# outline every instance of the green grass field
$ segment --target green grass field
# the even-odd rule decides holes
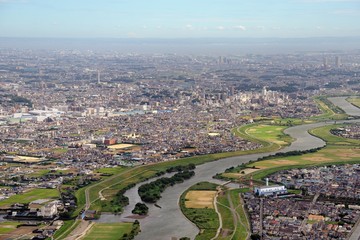
[[[230,204],[227,198],[227,193],[228,192],[224,191],[223,194],[219,194],[217,201],[218,202],[217,206],[221,216],[223,226],[221,227],[224,229],[230,230],[229,231],[231,234],[235,229],[232,212],[231,211]]]
[[[74,219],[72,220],[64,221],[64,225],[59,229],[56,231],[53,237],[55,240],[59,240],[63,239],[71,232],[80,224],[80,220],[76,220]]]
[[[120,239],[123,235],[123,234],[128,233],[132,230],[132,223],[95,223],[91,228],[89,231],[82,240],[100,240],[98,239],[105,240],[116,240]]]
[[[346,100],[355,106],[359,108],[360,108],[360,97],[358,96],[352,96],[354,97],[350,97],[346,99]]]
[[[283,131],[287,128],[286,126],[274,125],[258,124],[245,130],[246,134],[250,136],[261,140],[279,145],[280,147],[289,145],[289,144],[292,140],[290,136],[284,134]]]
[[[112,174],[110,175],[118,174],[126,170],[127,169],[129,168],[126,167],[116,167],[112,168],[102,168],[97,170],[98,173],[105,174]]]
[[[197,165],[223,158],[261,152],[274,151],[290,143],[291,142],[291,138],[283,133],[283,130],[287,127],[274,125],[274,126],[263,125],[258,128],[254,125],[247,125],[243,127],[234,129],[233,132],[237,135],[251,140],[255,139],[265,147],[253,150],[221,153],[185,158],[173,161],[163,162],[157,164],[153,164],[132,168],[123,168],[118,172],[112,172],[117,170],[110,169],[100,170],[100,172],[114,174],[110,177],[105,177],[101,182],[87,186],[89,188],[91,203],[92,201],[91,209],[101,211],[114,211],[114,209],[110,202],[111,202],[118,191],[133,183],[137,183],[152,177],[154,177],[157,172],[164,171],[171,166],[184,165],[188,165],[189,163],[193,163]],[[278,143],[263,140],[247,135],[245,132],[248,128],[256,130],[256,135],[263,135],[269,134],[268,140],[272,139]],[[79,206],[85,205],[84,189],[80,189],[76,194]],[[103,190],[102,194],[105,198],[105,200],[98,199],[100,190]]]
[[[217,230],[219,226],[219,219],[217,214],[214,209],[200,208],[185,208],[185,197],[188,191],[193,190],[215,190],[217,186],[216,184],[206,182],[202,182],[194,185],[187,190],[181,195],[180,200],[180,207],[184,215],[200,229],[200,233],[196,236],[195,240],[206,240],[210,239],[215,236]]]
[[[242,202],[240,197],[240,193],[244,193],[250,190],[248,188],[244,189],[236,189],[226,190],[223,195],[218,196],[218,206],[223,224],[223,230],[227,229],[227,234],[220,234],[216,240],[246,240],[250,232],[250,228]],[[232,211],[234,211],[238,214],[235,214],[236,218],[236,223],[233,219]],[[229,201],[229,199],[232,203],[233,209]]]
[[[347,138],[340,137],[332,134],[330,132],[331,129],[334,129],[345,126],[342,124],[340,125],[330,125],[313,129],[309,131],[309,133],[322,139],[328,144],[326,145],[345,145],[360,146],[360,141],[358,140]]]
[[[246,154],[257,153],[270,152],[275,151],[285,146],[290,144],[292,141],[291,137],[287,135],[282,131],[288,127],[279,125],[260,124],[257,123],[253,124],[244,125],[240,127],[233,129],[233,133],[237,136],[262,145],[262,147],[258,149],[250,151]]]
[[[247,167],[253,167],[259,170],[253,173],[254,179],[258,180],[269,174],[274,173],[274,172],[291,168],[300,168],[319,165],[334,164],[355,163],[360,162],[360,141],[358,140],[345,138],[333,135],[329,131],[344,125],[329,125],[313,129],[309,132],[313,135],[322,138],[327,144],[327,146],[317,152],[295,156],[284,157],[261,161],[258,161],[247,165]]]
[[[320,121],[331,120],[329,119],[336,120],[347,119],[348,115],[344,113],[343,112],[342,110],[335,106],[328,100],[327,100],[326,96],[319,96],[314,98],[315,103],[317,104],[322,113],[321,115],[315,116],[310,118],[311,120]]]
[[[21,224],[20,222],[11,221],[7,221],[5,222],[1,222],[0,224],[0,239],[2,239],[2,236],[1,235],[4,234],[11,232],[17,228],[17,226]]]
[[[41,177],[49,173],[51,171],[47,169],[34,169],[36,170],[32,173],[28,175],[31,177]]]
[[[15,203],[29,203],[35,200],[40,199],[58,199],[60,195],[58,190],[56,189],[34,189],[24,193],[12,196],[10,198],[0,201],[0,207],[10,206],[11,205]]]

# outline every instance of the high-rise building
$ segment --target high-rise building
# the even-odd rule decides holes
[[[336,56],[335,59],[335,63],[336,67],[340,67],[341,65],[341,58],[338,56]]]
[[[324,57],[323,62],[323,66],[325,69],[328,68],[328,61],[327,57]]]

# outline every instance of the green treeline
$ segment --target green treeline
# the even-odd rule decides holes
[[[114,207],[114,211],[115,213],[122,212],[123,208],[124,207],[128,205],[129,205],[129,198],[125,196],[124,195],[125,192],[131,188],[135,186],[135,184],[131,184],[126,187],[122,189],[115,195],[114,199],[110,202],[113,207]]]
[[[185,180],[189,179],[196,174],[194,173],[196,172],[187,170],[185,171],[179,172],[177,173],[173,176],[169,178],[168,177],[164,177],[156,180],[150,183],[145,184],[139,187],[138,191],[139,195],[140,196],[142,201],[150,203],[154,203],[161,198],[161,194],[168,186],[172,186],[177,183],[181,183]]]
[[[137,202],[133,210],[132,211],[133,214],[144,215],[146,215],[147,214],[149,209],[146,205],[146,204],[138,202],[138,204]]]
[[[156,173],[156,176],[161,176],[167,173],[177,172],[188,171],[194,170],[196,167],[196,165],[192,163],[187,164],[189,165],[182,165],[172,166],[168,168],[164,171],[160,171]]]
[[[258,158],[258,161],[272,159],[282,157],[296,156],[305,154],[310,153],[314,153],[318,151],[324,147],[318,147],[320,148],[316,148],[307,150],[300,151],[298,150],[286,152],[279,152],[275,154],[267,156],[260,158]]]
[[[122,212],[123,208],[129,204],[129,200],[128,197],[124,196],[124,193],[131,188],[135,186],[135,184],[130,184],[124,188],[119,191],[118,192],[110,203],[113,208],[115,213],[117,213]],[[195,164],[191,163],[187,164],[189,165],[181,166],[182,165],[177,166],[173,166],[168,168],[164,171],[157,172],[155,176],[161,176],[167,173],[178,172],[180,173],[192,170],[196,168]],[[161,198],[160,194],[165,190],[160,191],[162,192],[154,191],[158,195],[156,200],[150,201],[151,202],[157,202],[155,201]],[[106,205],[106,201],[101,204]],[[174,183],[169,184],[173,186],[176,182]],[[154,199],[151,196],[150,199]],[[166,185],[164,189],[167,187]],[[142,200],[145,202],[147,201]],[[174,176],[175,177],[176,173]]]
[[[138,220],[134,220],[136,221],[133,224],[132,229],[130,233],[127,233],[123,234],[123,236],[119,239],[122,240],[130,240],[134,239],[136,235],[140,232],[140,224]]]

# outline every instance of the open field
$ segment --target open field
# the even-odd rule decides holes
[[[131,144],[114,144],[116,145],[111,145],[106,148],[113,149],[117,149],[115,150],[119,149],[122,149],[129,148],[135,145]]]
[[[111,175],[118,174],[122,172],[123,172],[129,168],[123,167],[114,167],[112,168],[102,168],[97,170],[97,172],[103,174],[107,174]]]
[[[220,213],[222,221],[222,229],[226,229],[228,231],[226,232],[232,233],[235,229],[235,224],[232,213],[230,204],[228,200],[227,193],[227,191],[225,191],[220,193],[217,199],[217,203],[218,209]]]
[[[0,225],[0,238],[1,240],[4,236],[3,235],[11,232],[15,230],[20,223],[19,222],[11,221],[7,221],[5,222],[1,222]]]
[[[6,229],[4,232],[0,233],[0,239],[30,239],[35,235],[32,231],[40,227],[36,226],[23,226],[16,228],[18,227],[13,228],[11,227],[13,226],[8,225],[9,228],[11,228],[13,229]],[[1,226],[0,229],[1,231]],[[9,230],[11,231],[8,231]]]
[[[259,180],[269,174],[281,170],[297,167],[302,167],[327,164],[335,164],[360,161],[360,141],[358,140],[344,138],[336,136],[330,133],[330,130],[343,126],[344,125],[329,125],[313,129],[310,132],[311,134],[321,138],[327,142],[327,146],[324,148],[314,153],[305,154],[296,156],[281,157],[267,160],[257,161],[246,165],[247,168],[239,168],[238,172],[233,171],[221,174],[224,177],[238,179],[239,177],[253,175],[255,179]],[[250,168],[250,173],[245,171]],[[262,138],[260,134],[258,138]],[[237,168],[233,169],[237,171]],[[244,173],[240,172],[244,171]]]
[[[41,177],[49,173],[51,171],[47,169],[35,169],[33,173],[29,174],[30,177]]]
[[[321,121],[332,120],[336,120],[345,119],[349,116],[343,112],[342,109],[339,108],[333,105],[326,97],[327,96],[317,96],[319,97],[315,97],[314,100],[320,109],[323,113],[322,114],[317,116],[311,117],[311,120]]]
[[[252,137],[264,140],[265,141],[274,143],[278,145],[283,146],[289,145],[290,141],[291,143],[291,138],[283,133],[284,129],[286,129],[286,127],[285,126],[273,125],[259,124],[247,129],[246,133]]]
[[[359,140],[346,138],[341,137],[331,134],[329,130],[334,129],[345,126],[341,124],[342,125],[330,125],[313,129],[309,131],[309,133],[322,139],[329,145],[349,145],[360,146],[360,142]]]
[[[64,225],[59,229],[56,231],[53,237],[55,240],[59,240],[64,239],[67,235],[67,233],[69,233],[75,229],[80,223],[80,220],[78,220],[72,219],[74,220],[70,220],[64,221]]]
[[[232,239],[242,240],[246,240],[248,235],[250,232],[250,227],[244,207],[242,200],[239,196],[239,194],[247,191],[250,189],[235,189],[229,191],[231,201],[233,202],[233,205],[239,217],[237,226]]]
[[[20,155],[18,156],[21,162],[28,163],[35,163],[43,161],[40,159],[42,158],[36,157],[24,156],[20,156]]]
[[[249,189],[227,189],[219,195],[217,204],[219,210],[223,225],[220,235],[215,240],[246,240],[249,235],[250,231],[250,226],[248,222],[247,217],[240,194],[249,191]]]
[[[186,196],[189,191],[204,191],[208,192],[209,191],[214,192],[218,185],[206,182],[196,184],[191,187],[181,195],[180,200],[180,207],[184,215],[191,221],[200,229],[200,233],[196,236],[195,240],[208,240],[215,236],[217,230],[219,226],[219,221],[218,216],[214,209],[210,208],[187,208],[185,204],[186,204]]]
[[[286,157],[282,158],[260,161],[252,163],[247,166],[257,168],[260,170],[253,174],[254,179],[260,179],[264,177],[268,174],[281,170],[292,168],[301,168],[311,166],[329,164],[340,164],[349,163],[360,162],[360,148],[351,148],[343,147],[329,146],[315,153],[311,153],[297,156]]]
[[[0,207],[7,207],[15,203],[29,203],[35,200],[40,199],[58,199],[60,195],[58,190],[56,189],[34,189],[27,192],[20,194],[14,195],[7,199],[0,201]]]
[[[240,127],[233,129],[233,133],[237,136],[241,137],[250,141],[258,143],[262,145],[262,147],[258,149],[248,152],[248,154],[255,153],[271,152],[278,150],[282,147],[290,144],[292,141],[291,137],[287,135],[282,131],[288,127],[278,125],[256,124],[247,124],[249,125],[244,125]]]
[[[353,96],[355,97],[350,97],[346,99],[346,100],[355,106],[359,108],[360,108],[360,97],[358,96]]]
[[[214,208],[213,204],[213,200],[216,194],[216,191],[209,191],[199,190],[201,191],[192,190],[187,193],[185,197],[185,207],[188,208]]]
[[[125,233],[129,233],[132,229],[132,223],[95,223],[91,228],[89,231],[82,240],[100,240],[98,239],[105,240],[116,240],[120,239],[123,235]]]

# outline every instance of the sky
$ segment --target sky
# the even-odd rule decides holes
[[[0,0],[0,37],[91,38],[240,38],[244,37],[267,38],[329,37],[360,36],[360,0]]]

